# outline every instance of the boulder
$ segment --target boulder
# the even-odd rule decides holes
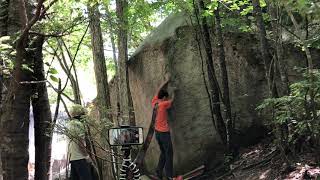
[[[197,32],[186,15],[181,13],[169,17],[157,28],[150,34],[131,57],[128,64],[130,88],[135,112],[136,125],[144,127],[145,134],[150,123],[152,110],[151,105],[151,100],[155,94],[158,86],[164,82],[166,73],[171,74],[171,82],[168,86],[177,88],[176,97],[170,112],[170,122],[174,152],[174,168],[176,174],[182,174],[203,164],[210,168],[224,161],[225,148],[214,126],[210,111],[208,93],[206,89],[207,77],[204,48],[198,41],[196,37]],[[235,118],[235,123],[239,136],[237,140],[240,145],[250,145],[266,134],[264,123],[265,117],[258,114],[255,109],[262,100],[267,97],[267,84],[264,74],[264,67],[260,53],[258,39],[253,35],[246,33],[225,33],[224,41],[232,107],[232,112]],[[304,53],[290,46],[285,51],[285,58],[289,66],[305,66]],[[159,149],[154,137],[147,154],[146,163],[148,170],[154,171],[159,158]],[[220,81],[220,70],[216,52],[214,54],[214,62],[218,79]],[[296,73],[290,69],[288,77],[292,80],[296,78]]]
[[[174,153],[174,168],[177,174],[181,174],[187,171],[195,168],[201,164],[215,164],[222,161],[225,149],[218,134],[214,127],[210,113],[208,95],[205,88],[199,55],[196,41],[193,35],[193,29],[188,24],[183,14],[176,16],[172,16],[167,19],[154,31],[150,34],[129,60],[129,76],[130,86],[136,118],[136,125],[144,127],[145,133],[150,123],[152,110],[151,105],[151,100],[155,94],[157,89],[163,82],[167,72],[171,74],[172,83],[169,85],[178,88],[170,115],[170,122]],[[147,168],[151,171],[155,169],[159,156],[159,149],[155,140],[153,140],[147,153],[146,160]]]

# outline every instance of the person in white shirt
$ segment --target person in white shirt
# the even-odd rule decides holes
[[[68,123],[68,140],[69,138],[68,149],[69,161],[71,165],[71,180],[92,180],[92,175],[89,162],[90,162],[90,158],[86,150],[85,138],[86,130],[86,129],[84,125],[81,121],[81,116],[85,115],[85,111],[83,107],[77,105],[77,106],[73,107],[71,113],[72,118]]]

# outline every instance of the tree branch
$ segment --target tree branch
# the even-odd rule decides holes
[[[69,35],[71,33],[67,33],[63,34],[65,33],[57,34],[59,33],[55,34],[46,34],[38,32],[30,31],[29,34],[34,35],[42,36],[47,37],[62,37],[66,35]]]
[[[25,39],[29,32],[29,31],[34,24],[39,20],[41,12],[41,10],[43,6],[43,4],[45,0],[39,0],[37,6],[36,5],[36,10],[35,14],[31,20],[29,22],[27,21],[25,28],[24,28],[20,37],[19,40],[21,40]],[[24,0],[20,0],[22,1],[24,5],[22,5],[23,7],[23,13],[24,11],[26,16],[26,9],[25,5]]]
[[[20,0],[21,9],[20,14],[21,21],[22,27],[23,30],[27,25],[28,23],[27,12],[25,4],[25,1],[24,0]]]
[[[63,99],[62,97],[61,100],[61,101],[63,104],[65,111],[67,114],[69,118],[70,120],[71,118],[71,116],[68,109],[66,104],[64,100]]]
[[[75,103],[75,100],[72,99],[62,91],[62,90],[57,89],[52,85],[50,81],[47,81],[49,85],[55,92],[59,94],[61,90],[61,94],[62,95],[67,98],[67,99],[73,103]]]
[[[57,103],[54,116],[53,120],[53,128],[54,127],[55,127],[59,112],[59,108],[61,99],[61,92],[62,94],[61,87],[61,80],[59,77],[58,89],[57,100],[56,104]],[[53,130],[54,128],[51,129]]]
[[[53,5],[53,4],[57,2],[59,0],[53,0],[53,1],[49,3],[49,5],[45,8],[44,9],[41,13],[40,18],[42,19],[46,13]]]
[[[89,24],[88,24],[84,34],[83,35],[78,45],[74,56],[72,60],[72,63],[70,67],[68,72],[69,72],[67,80],[63,88],[61,89],[63,90],[65,89],[68,83],[69,77],[70,72],[71,74],[71,70],[74,65],[75,61],[77,55],[83,40],[84,40],[85,35],[86,35],[89,28]]]

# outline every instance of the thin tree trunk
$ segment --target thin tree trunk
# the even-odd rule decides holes
[[[120,81],[119,94],[121,94],[120,99],[120,109],[125,113],[122,115],[127,116],[128,114],[128,120],[127,124],[134,126],[135,124],[135,117],[132,98],[130,90],[129,82],[128,63],[127,65],[128,59],[128,25],[128,19],[125,12],[126,12],[128,4],[128,0],[119,0],[122,2],[117,1],[117,14],[119,21],[119,33],[118,38],[119,58],[119,63],[120,65],[118,67],[120,72],[119,73]],[[125,90],[123,87],[126,86]],[[123,92],[120,91],[123,89]],[[121,106],[122,103],[122,108]]]
[[[119,62],[117,58],[117,52],[115,39],[115,35],[114,30],[115,32],[115,27],[113,23],[112,24],[111,14],[107,5],[106,7],[107,21],[109,25],[109,34],[111,42],[112,49],[113,55],[113,60],[116,67],[115,78],[114,76],[116,88],[117,102],[117,107],[120,102],[120,85],[119,66]],[[119,114],[120,116],[119,108],[117,108],[116,122],[119,123]]]
[[[51,151],[52,138],[51,127],[52,119],[50,107],[47,90],[46,83],[37,83],[34,88],[34,94],[37,94],[32,99],[32,103],[34,119],[34,129],[35,135],[34,133],[35,147],[35,180],[48,180],[50,176]],[[45,80],[44,67],[42,51],[43,41],[44,43],[44,37],[38,36],[34,42],[33,48],[37,49],[32,55],[34,59],[34,77],[36,81],[41,81]]]
[[[92,6],[88,6],[89,14],[89,23],[91,35],[91,40],[93,56],[94,67],[97,89],[97,97],[98,107],[101,119],[109,119],[112,123],[112,117],[110,113],[111,107],[110,97],[110,93],[109,89],[108,82],[107,70],[105,61],[102,34],[100,23],[100,13],[98,9],[98,5],[96,4]],[[100,176],[102,178],[102,170],[101,172],[102,167],[99,162]],[[112,175],[112,166],[108,170],[108,174]]]
[[[9,9],[9,0],[0,0],[0,37],[9,35],[8,34],[7,32]],[[5,77],[1,71],[0,74],[0,114],[3,104],[4,97],[5,91],[4,93],[5,85]],[[4,62],[2,58],[0,56],[0,67],[4,67]],[[1,166],[0,169],[1,171]]]
[[[128,95],[129,111],[129,125],[132,126],[136,126],[135,116],[133,104],[133,101],[130,90],[129,83],[128,70],[127,72],[127,81],[128,91]]]
[[[116,74],[118,74],[118,66],[120,65],[118,65],[116,48],[114,30],[115,32],[115,27],[112,21],[111,14],[108,6],[104,7],[106,8],[107,19],[109,30],[109,34],[111,42],[113,56],[113,60],[117,68],[116,69]]]
[[[313,120],[315,123],[317,116],[316,106],[315,99],[315,78],[313,70],[313,61],[311,53],[307,43],[308,37],[308,22],[306,22],[306,33],[305,37],[301,31],[300,31],[298,23],[290,9],[286,6],[285,7],[287,12],[293,24],[295,29],[298,34],[299,39],[304,49],[307,60],[307,71],[310,77],[309,82],[311,85],[311,87],[309,91],[310,101],[310,109],[306,110],[306,114],[310,114],[311,111],[313,116]],[[307,14],[306,16],[306,21],[307,19]]]
[[[290,94],[289,83],[287,68],[286,64],[287,64],[286,60],[282,57],[284,56],[283,52],[284,48],[283,49],[282,33],[282,29],[280,25],[281,21],[281,14],[280,16],[281,11],[277,5],[276,6],[276,2],[269,2],[269,13],[271,17],[272,21],[271,22],[273,32],[274,42],[274,47],[276,51],[276,54],[277,66],[279,70],[281,82],[281,90],[279,95],[281,96]]]
[[[2,160],[1,155],[1,150],[0,153],[0,180],[3,180],[3,176],[2,163],[1,158]]]
[[[81,105],[82,104],[81,101],[81,94],[79,84],[78,75],[76,65],[75,66],[74,64],[73,69],[75,80],[74,95],[76,103]]]
[[[262,14],[261,8],[259,0],[252,0],[254,14],[256,19],[257,26],[259,30],[260,48],[262,56],[263,62],[264,60],[265,72],[265,76],[267,80],[268,88],[270,97],[278,97],[278,95],[275,82],[274,67],[274,63],[272,63],[272,59],[269,52],[269,47],[266,34],[266,31],[263,19]]]
[[[107,71],[104,54],[103,42],[101,29],[100,22],[100,14],[98,10],[98,6],[96,5],[94,6],[89,8],[90,29],[91,31],[91,42],[93,50],[93,58],[95,75],[97,87],[97,96],[98,102],[100,106],[100,114],[102,118],[110,118],[108,111],[109,111],[111,107],[110,98],[110,94],[108,84],[108,78]],[[112,121],[112,119],[109,120]]]
[[[109,34],[111,42],[112,49],[113,55],[113,60],[116,67],[116,70],[114,78],[114,83],[116,90],[116,110],[115,122],[119,125],[120,112],[120,108],[118,108],[120,105],[120,85],[119,66],[119,62],[117,58],[117,52],[115,39],[115,35],[114,31],[116,30],[116,26],[113,24],[110,11],[108,6],[106,6],[107,21],[109,25]],[[118,164],[119,158],[113,154],[112,154],[111,158],[111,162],[115,162],[116,163],[112,163],[112,172],[115,180],[116,179],[118,178],[119,167]],[[111,147],[111,150],[112,152],[117,154],[119,152],[118,151],[117,147]]]
[[[277,87],[279,87],[279,96],[288,96],[290,93],[289,82],[287,70],[287,63],[284,57],[283,50],[284,52],[282,37],[282,27],[280,26],[281,22],[281,11],[279,6],[277,4],[280,2],[271,2],[271,1],[267,4],[269,4],[269,13],[271,17],[272,21],[271,22],[273,32],[274,44],[274,48],[276,52],[275,57],[276,55],[276,66],[279,71],[281,83],[281,85]],[[280,144],[283,148],[282,147],[281,152],[284,156],[285,155],[285,151],[287,151],[288,147],[289,130],[287,125],[285,124],[284,124],[278,127],[279,135],[281,139]],[[292,164],[288,161],[286,161],[288,165]]]
[[[286,5],[285,7],[287,12],[293,24],[295,29],[298,34],[299,40],[300,40],[303,47],[304,48],[307,59],[308,65],[308,71],[310,74],[313,69],[313,62],[311,53],[306,41],[308,40],[303,36],[303,34],[298,32],[300,32],[300,31],[298,23],[295,18],[291,11],[291,9],[290,11]]]
[[[223,97],[224,105],[226,109],[226,114],[227,136],[228,148],[230,153],[234,151],[234,145],[233,136],[234,132],[233,128],[232,115],[230,98],[229,93],[229,85],[228,74],[226,64],[224,46],[223,34],[222,32],[220,14],[220,3],[219,3],[217,8],[214,12],[215,16],[215,22],[217,39],[217,43],[219,51],[219,60],[221,72],[222,81],[223,93]]]
[[[226,126],[221,113],[221,109],[220,104],[221,104],[219,90],[219,85],[216,79],[214,66],[213,63],[213,54],[210,39],[209,26],[208,28],[206,17],[202,16],[201,17],[201,23],[203,36],[203,40],[205,48],[206,56],[207,70],[208,76],[209,86],[211,93],[211,99],[213,111],[215,115],[216,119],[217,130],[224,144],[227,145],[227,137]],[[203,0],[198,0],[199,11],[201,15],[205,8]]]
[[[9,8],[9,0],[0,0],[0,37],[2,36],[6,36],[8,34],[7,31],[8,26]]]
[[[129,94],[127,77],[127,70],[128,52],[127,48],[128,36],[128,32],[127,30],[128,26],[128,22],[125,11],[126,11],[128,4],[127,0],[116,0],[116,12],[118,20],[118,53],[119,71],[119,75],[120,83],[119,81],[120,90],[119,95],[120,93],[120,109],[122,117],[122,122],[119,124],[125,124],[129,125],[130,123],[129,106]]]

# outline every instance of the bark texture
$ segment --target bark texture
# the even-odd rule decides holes
[[[34,127],[35,163],[35,180],[48,180],[50,176],[51,153],[52,137],[52,119],[50,107],[47,90],[46,83],[36,83],[33,88],[34,90],[32,100],[32,106],[34,118]],[[36,37],[31,46],[36,51],[32,51],[29,55],[34,61],[34,75],[35,81],[45,81],[45,76],[43,59],[42,48],[44,41],[44,37],[39,36]]]
[[[31,80],[32,73],[27,69],[22,67],[31,65],[30,59],[26,58],[26,53],[25,49],[26,45],[26,39],[22,38],[16,45],[16,49],[15,66],[13,72],[13,76],[10,80],[9,90],[7,95],[6,95],[2,114],[1,115],[1,154],[3,170],[3,176],[4,180],[25,180],[28,176],[28,169],[27,169],[29,157],[28,150],[28,142],[29,144],[28,135],[29,123],[30,99],[32,92],[31,84],[22,84],[19,82]],[[8,7],[7,34],[12,35],[17,32],[21,31],[24,27],[23,25],[27,18],[23,11],[26,10],[24,1],[16,0],[10,0]]]
[[[103,43],[101,28],[100,23],[100,14],[98,10],[98,6],[96,5],[89,8],[90,29],[91,35],[91,43],[93,51],[93,55],[94,69],[97,87],[97,99],[99,107],[99,113],[101,114],[100,118],[106,118],[110,117],[107,112],[110,110],[110,96],[108,84],[108,80],[107,71],[104,54]]]
[[[202,43],[203,41],[204,45],[206,56],[205,58],[207,67],[207,75],[209,84],[210,96],[212,105],[212,109],[214,113],[216,120],[216,127],[224,143],[227,144],[227,135],[226,126],[221,111],[221,107],[220,105],[222,101],[221,101],[219,85],[216,77],[214,64],[213,63],[213,54],[212,47],[210,39],[211,39],[209,29],[206,18],[202,16],[201,17],[201,27],[203,35],[202,38],[203,38]],[[198,4],[200,15],[199,13],[199,17],[205,9],[205,6],[203,1],[202,0],[198,0]]]
[[[119,88],[120,100],[120,106],[121,120],[120,124],[124,124],[129,125],[130,123],[130,118],[129,113],[130,109],[129,104],[129,97],[128,92],[129,94],[128,81],[128,71],[127,67],[128,57],[128,51],[127,47],[128,41],[128,22],[125,11],[126,12],[128,5],[128,4],[127,0],[116,0],[116,12],[118,20],[118,51],[119,73],[119,77],[120,83],[119,81],[120,90]]]
[[[273,2],[269,1],[269,7],[268,11],[270,15],[272,20],[271,22],[273,33],[274,42],[273,46],[276,51],[275,53],[276,55],[276,64],[278,68],[281,80],[281,82],[279,86],[279,93],[280,97],[284,95],[289,95],[290,93],[289,87],[288,70],[286,65],[287,63],[284,58],[284,53],[283,40],[282,33],[283,33],[281,25],[281,15],[283,11],[283,9],[278,6],[278,2]]]
[[[32,93],[32,86],[30,82],[33,76],[33,59],[28,54],[27,48],[30,48],[29,43],[29,31],[34,24],[39,20],[42,10],[44,0],[39,0],[36,7],[36,11],[33,11],[34,6],[32,6],[32,2],[20,0],[10,0],[8,8],[8,12],[7,31],[8,35],[13,35],[20,31],[21,33],[15,42],[15,46],[16,54],[14,60],[15,61],[9,88],[8,94],[5,99],[5,106],[1,118],[0,126],[1,130],[1,154],[3,169],[3,176],[5,180],[23,180],[28,179],[28,159],[29,161],[28,145],[29,141],[28,136],[29,124],[30,100]]]
[[[110,95],[108,83],[108,78],[107,71],[104,54],[104,50],[100,20],[100,13],[98,9],[98,5],[97,4],[88,8],[89,10],[89,24],[91,35],[91,42],[93,55],[94,69],[96,82],[97,92],[97,99],[100,118],[101,119],[112,121],[111,108]],[[103,174],[102,169],[103,165],[96,156],[98,166],[100,175],[101,178]],[[113,172],[112,171],[112,167],[110,164],[106,169],[108,177],[112,177]],[[96,151],[93,149],[94,153]],[[110,147],[106,147],[107,149]]]
[[[218,57],[220,66],[222,90],[223,90],[222,95],[225,109],[225,113],[226,121],[225,119],[227,131],[227,141],[229,152],[235,151],[234,146],[234,128],[233,123],[231,106],[229,90],[229,81],[227,67],[225,57],[224,42],[221,24],[220,11],[220,2],[217,8],[214,13],[215,15],[215,21],[216,35],[218,50]]]

